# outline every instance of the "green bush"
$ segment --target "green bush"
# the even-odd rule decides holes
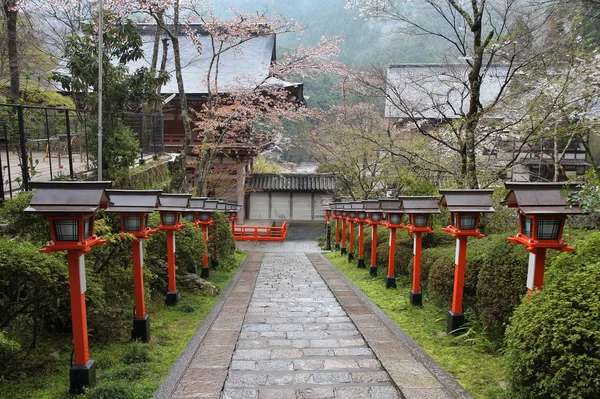
[[[112,120],[108,119],[103,127],[103,142],[102,161],[103,169],[107,169],[107,177],[119,177],[123,172],[133,166],[140,155],[140,147],[136,133],[126,126],[119,120]],[[97,140],[95,136],[97,131],[97,125],[92,123],[87,134],[91,136],[88,141],[88,150],[90,154],[97,154]],[[94,166],[97,166],[97,160],[94,158]]]
[[[483,264],[480,271],[477,286],[477,295],[476,306],[478,315],[488,334],[492,338],[502,338],[507,323],[514,310],[521,302],[523,294],[527,291],[526,286],[528,263],[528,253],[524,245],[509,243],[504,236],[495,236],[485,242],[486,250]]]
[[[456,248],[455,247],[444,247],[446,250],[440,250],[439,255],[435,258],[435,250],[432,254],[433,263],[425,267],[430,269],[427,283],[428,291],[433,298],[442,301],[448,301],[452,299],[453,293],[455,266],[455,254]],[[478,275],[483,262],[482,261],[483,251],[487,244],[487,241],[469,238],[467,249],[467,256],[465,269],[464,288],[464,303],[469,304],[473,301],[477,293],[477,287]],[[428,258],[427,263],[431,262]]]
[[[413,241],[412,237],[402,230],[397,230],[396,250],[394,262],[395,272],[396,276],[401,275],[407,275],[408,265],[413,256]],[[389,230],[387,229],[378,232],[377,264],[387,270],[389,259]]]
[[[518,226],[517,211],[500,203],[506,196],[509,192],[503,187],[498,187],[493,193],[491,197],[493,207],[495,212],[481,215],[480,228],[483,233],[487,235],[498,234],[504,234],[508,236],[513,235],[518,231]]]
[[[568,274],[558,281],[545,285],[543,290],[533,294],[530,301],[524,301],[516,310],[506,331],[506,350],[505,354],[511,387],[515,397],[531,399],[540,398],[590,399],[600,397],[600,314],[600,264],[596,261],[580,266],[578,270]]]
[[[234,237],[231,231],[230,222],[228,218],[224,213],[217,211],[212,214],[212,219],[214,223],[211,231],[213,240],[209,243],[210,247],[210,255],[214,255],[214,245],[216,242],[217,248],[217,253],[219,265],[229,265],[232,263],[234,255],[236,249]]]
[[[431,248],[423,249],[421,259],[421,287],[427,287],[430,272],[433,266],[437,261],[441,257],[453,260],[454,258],[454,247],[447,247]],[[408,273],[409,279],[412,283],[414,264],[414,256],[408,264]]]
[[[100,382],[97,386],[96,386],[87,391],[84,397],[87,399],[131,399],[132,395],[131,389],[129,385],[123,382],[112,381]]]
[[[576,250],[571,253],[567,252],[557,253],[557,251],[548,251],[546,260],[547,270],[544,277],[545,284],[565,279],[569,274],[579,270],[582,266],[596,262],[600,257],[600,232],[589,233],[584,239],[577,240],[573,245]]]
[[[20,343],[8,338],[7,335],[4,331],[0,331],[0,383],[4,378],[4,377],[12,371],[18,368],[18,356],[21,349]]]
[[[21,192],[12,198],[7,200],[0,209],[0,218],[8,223],[5,232],[12,236],[16,236],[21,237],[28,241],[38,244],[43,245],[50,239],[48,222],[45,217],[39,214],[25,213],[23,211],[29,204],[34,192]]]
[[[182,218],[182,222],[186,225],[180,231],[175,233],[176,263],[178,273],[196,273],[202,266],[202,260],[203,256],[206,252],[206,247],[203,236],[202,229],[194,226]],[[166,275],[167,255],[167,234],[164,230],[151,235],[147,241],[146,256],[146,262],[153,272],[160,275]],[[149,219],[149,225],[154,228],[160,223],[160,217],[158,212],[154,212]]]

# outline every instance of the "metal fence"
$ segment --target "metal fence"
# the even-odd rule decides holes
[[[97,143],[97,113],[70,109],[8,104],[0,104],[0,203],[9,198],[17,191],[28,190],[30,181],[42,181],[84,178],[96,171]],[[137,135],[140,148],[140,159],[164,152],[163,125],[162,115],[122,113],[104,116],[119,119]]]

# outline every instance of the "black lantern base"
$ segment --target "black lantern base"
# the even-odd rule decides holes
[[[341,247],[341,255],[345,255],[348,254],[347,249],[345,247]]]
[[[168,292],[167,292],[165,301],[165,305],[170,306],[175,306],[178,302],[179,297],[179,293],[178,290],[174,290],[176,291]]]
[[[410,296],[410,301],[411,305],[416,306],[422,306],[422,293],[420,292],[415,292],[411,291]]]
[[[366,268],[366,265],[364,259],[358,259],[357,266],[359,268]]]
[[[95,360],[89,360],[86,365],[80,365],[72,366],[70,370],[70,392],[73,394],[79,394],[84,393],[85,389],[94,386],[96,382],[96,364]]]
[[[217,269],[219,265],[219,261],[216,259],[211,259],[211,266],[213,269]]]
[[[462,327],[465,323],[465,321],[464,314],[455,314],[451,311],[450,310],[448,314],[447,325],[447,333],[451,333],[456,330],[457,330]]]
[[[150,342],[150,324],[149,315],[147,314],[142,318],[134,318],[133,323],[132,340],[140,340],[143,342]]]
[[[396,279],[395,277],[388,277],[390,276],[386,277],[386,288],[397,288]]]
[[[348,252],[348,262],[353,262],[354,260],[354,252]]]
[[[210,278],[209,277],[209,270],[211,270],[207,267],[202,267],[200,277],[204,279]]]
[[[334,247],[335,247],[335,250],[339,250],[340,248],[340,244],[338,243],[336,243]]]
[[[371,265],[369,269],[370,274],[372,277],[376,277],[377,275],[377,266],[375,265]]]

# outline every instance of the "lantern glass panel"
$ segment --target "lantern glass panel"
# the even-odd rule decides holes
[[[345,211],[341,211],[341,215],[342,217],[346,217],[348,216],[348,212],[344,210]]]
[[[139,216],[125,216],[123,217],[124,223],[124,230],[127,231],[140,231],[142,230],[141,226],[141,222],[142,218]]]
[[[208,212],[200,212],[200,221],[205,222],[209,221],[210,219],[210,213]]]
[[[541,219],[537,221],[537,240],[557,240],[562,222],[562,219]]]
[[[349,212],[348,216],[350,216],[348,217],[352,219],[356,218],[356,213],[355,211],[351,211],[352,212]]]
[[[463,230],[474,230],[476,226],[477,216],[473,215],[461,215],[460,218],[460,229]]]
[[[428,225],[428,216],[426,215],[415,215],[414,218],[414,226],[419,227],[427,227]]]
[[[93,219],[94,218],[90,217],[84,220],[84,239],[86,239],[92,236],[93,230]]]
[[[357,218],[360,220],[366,220],[366,212],[362,211],[360,212],[358,212]]]
[[[189,222],[194,222],[194,213],[193,213],[188,212],[184,213],[184,218]]]
[[[530,238],[532,238],[532,219],[528,218],[524,215],[521,215],[521,222],[522,234]]]
[[[64,219],[62,220],[54,220],[53,224],[57,241],[78,241],[79,223],[78,219]]]
[[[160,216],[162,216],[162,223],[165,225],[174,225],[175,223],[175,213],[164,213]]]
[[[393,224],[400,224],[402,219],[402,214],[390,214],[390,223]]]
[[[381,213],[371,213],[370,216],[370,220],[373,222],[380,222],[381,220]]]

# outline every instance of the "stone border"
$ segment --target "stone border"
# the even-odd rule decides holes
[[[204,319],[175,362],[155,392],[152,398],[157,399],[170,398],[173,394],[188,368],[192,360],[201,346],[207,334],[220,314],[224,304],[230,296],[235,286],[238,282],[243,272],[252,259],[253,252],[249,252],[248,255],[236,273],[232,278],[209,313]]]
[[[306,254],[317,270],[322,274],[315,262],[319,263],[323,262],[330,270],[334,272],[361,301],[394,335],[399,342],[408,350],[414,359],[421,363],[424,367],[439,383],[446,395],[458,399],[472,399],[471,395],[444,369],[433,359],[411,338],[403,331],[376,305],[359,289],[349,280],[326,258],[321,254]],[[363,315],[356,303],[352,303],[352,299],[338,296],[339,287],[330,287],[335,296],[347,312],[363,336],[379,357],[377,345],[381,339],[375,338],[371,340],[368,336],[374,334],[367,330],[377,330],[365,328],[366,324],[362,319]],[[406,398],[438,398],[441,389],[415,388],[406,388],[405,382],[397,379],[393,370],[388,370],[392,378]],[[329,285],[327,277],[322,275],[323,279]],[[385,368],[385,359],[380,359]],[[384,354],[386,348],[381,348]],[[415,374],[415,370],[402,370],[411,371]]]

